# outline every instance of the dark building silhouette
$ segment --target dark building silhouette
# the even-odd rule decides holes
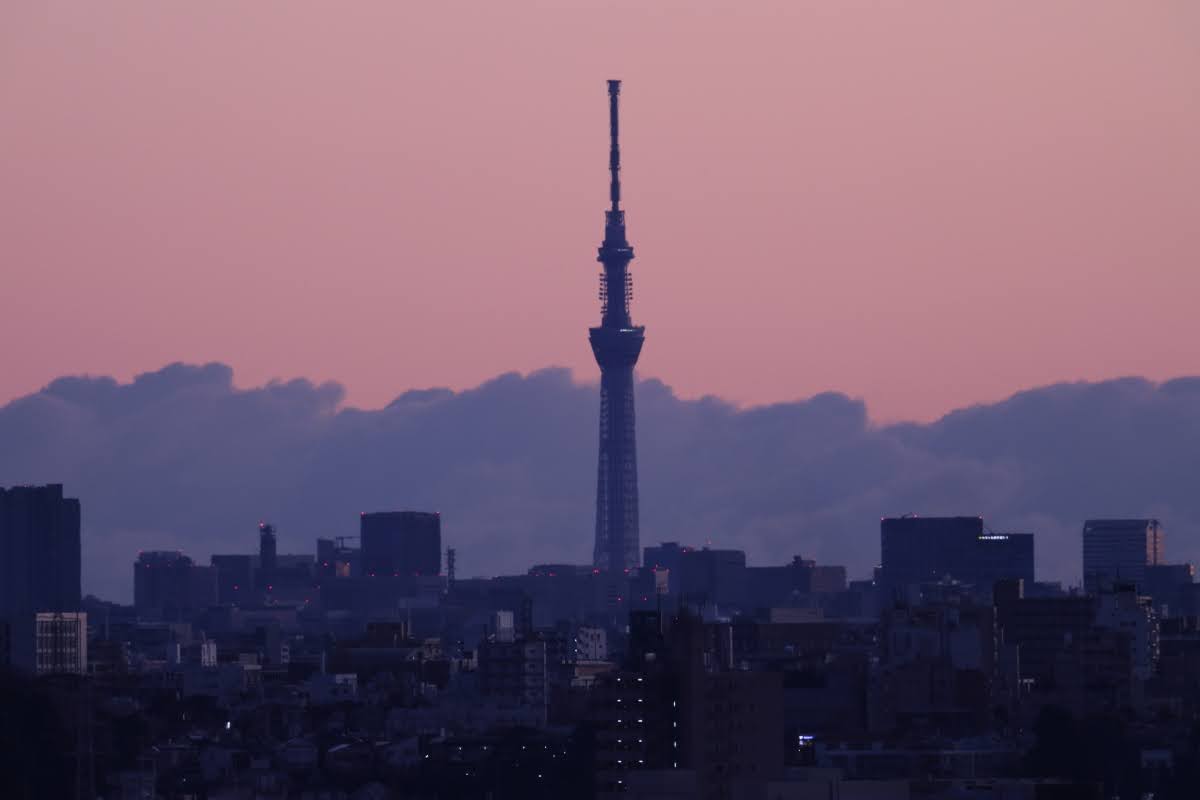
[[[1147,567],[1164,563],[1165,532],[1157,519],[1094,519],[1085,521],[1082,535],[1084,583],[1085,592],[1096,593],[1116,582],[1132,582],[1140,589],[1144,588]]]
[[[42,486],[21,486],[0,490],[0,621],[8,620],[11,640],[11,658],[16,665],[30,670],[33,666],[34,615],[40,612],[74,612],[80,609],[81,597],[80,502],[76,499],[64,498],[61,483]]]
[[[1040,685],[1052,682],[1055,659],[1067,642],[1082,635],[1095,624],[1097,601],[1093,596],[1079,595],[1044,598],[1024,597],[1022,582],[1012,580],[999,582],[995,588],[995,605],[999,632],[1004,644],[1019,646],[1021,676]]]
[[[981,517],[920,517],[912,515],[898,518],[886,518],[881,521],[881,588],[889,599],[907,587],[936,582],[948,577],[973,587],[980,598],[990,599],[994,582],[1005,579],[1020,579],[1030,586],[1034,581],[1034,558],[1033,535],[1028,533],[994,533],[986,530]]]
[[[264,578],[271,578],[277,567],[277,539],[274,526],[267,523],[260,523],[259,528],[260,533],[259,552],[259,567]]]
[[[645,327],[633,325],[630,314],[632,283],[627,267],[635,254],[626,237],[624,212],[620,207],[620,163],[618,109],[620,81],[608,81],[610,104],[610,191],[611,207],[606,213],[605,237],[599,249],[598,259],[604,267],[600,277],[601,325],[590,329],[590,343],[601,372],[601,396],[596,528],[593,564],[596,568],[618,570],[634,568],[639,564],[639,527],[633,371],[643,344]]]
[[[140,617],[186,620],[194,613],[216,604],[218,597],[218,571],[216,567],[195,565],[191,558],[177,551],[142,551],[134,565],[134,605]]]
[[[676,542],[664,542],[659,545],[646,547],[644,551],[644,562],[647,568],[668,570],[666,594],[693,604],[741,605],[745,600],[746,560],[744,550],[697,548],[680,545]]]
[[[360,520],[361,555],[364,575],[369,576],[437,576],[441,569],[441,521],[438,513],[408,511],[363,513]]]
[[[1195,616],[1197,612],[1195,601],[1195,570],[1193,565],[1189,563],[1169,564],[1148,565],[1145,569],[1145,579],[1141,591],[1148,596],[1152,597],[1162,616]]]
[[[210,563],[217,572],[218,596],[220,604],[242,605],[255,595],[255,556],[248,554],[215,554],[211,556]]]

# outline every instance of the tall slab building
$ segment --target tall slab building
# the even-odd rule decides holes
[[[638,493],[633,372],[644,342],[644,326],[633,326],[630,314],[633,284],[627,267],[635,255],[626,237],[624,212],[620,206],[620,164],[618,108],[620,81],[611,79],[608,83],[610,119],[610,207],[606,212],[605,237],[599,249],[598,260],[603,267],[600,277],[601,325],[590,328],[590,343],[601,372],[601,397],[596,522],[593,566],[602,570],[622,570],[639,566],[639,540]]]
[[[39,612],[63,613],[79,612],[81,602],[81,547],[80,536],[81,514],[79,500],[64,497],[61,483],[42,486],[18,486],[0,490],[0,625],[7,629],[13,664],[31,672],[34,667],[34,620]]]

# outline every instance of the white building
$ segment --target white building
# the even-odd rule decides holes
[[[587,626],[580,626],[577,631],[575,638],[575,658],[580,661],[607,661],[607,633],[604,628]]]
[[[87,614],[80,612],[38,612],[35,619],[35,667],[37,675],[60,674],[86,674],[88,661],[87,654]]]

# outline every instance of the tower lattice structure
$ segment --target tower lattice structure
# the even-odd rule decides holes
[[[601,397],[594,567],[604,570],[623,570],[640,564],[638,493],[633,372],[644,342],[644,326],[633,326],[630,314],[632,283],[628,268],[634,252],[626,237],[624,212],[620,206],[619,94],[621,81],[611,79],[608,83],[610,118],[610,207],[606,212],[605,236],[598,252],[598,261],[604,266],[600,276],[601,325],[590,328],[590,343],[601,372]]]

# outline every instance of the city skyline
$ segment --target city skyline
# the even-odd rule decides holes
[[[262,518],[278,524],[283,549],[306,545],[314,538],[350,534],[360,510],[401,506],[445,511],[447,544],[458,547],[460,575],[518,571],[531,562],[589,563],[594,533],[597,386],[576,383],[565,370],[503,376],[470,390],[412,392],[379,411],[338,410],[339,387],[299,381],[237,390],[227,365],[202,366],[175,365],[124,384],[111,379],[64,379],[23,400],[0,407],[0,485],[61,482],[84,501],[85,590],[115,598],[127,593],[123,553],[163,548],[183,550],[204,561],[210,552],[237,550]],[[1200,563],[1200,501],[1191,489],[1192,462],[1200,447],[1200,380],[1193,378],[1158,384],[1137,380],[1043,387],[991,405],[961,410],[935,424],[880,426],[870,424],[862,404],[839,394],[746,411],[712,400],[690,401],[653,379],[638,383],[642,545],[678,539],[744,549],[755,564],[798,556],[846,565],[852,575],[867,575],[879,556],[875,527],[883,515],[985,515],[1001,531],[1034,531],[1040,580],[1080,581],[1079,525],[1088,518],[1154,517],[1172,530],[1172,558]],[[221,501],[197,503],[197,491]]]
[[[8,289],[0,300],[0,338],[37,343],[18,352],[0,377],[0,402],[29,393],[61,374],[113,375],[124,380],[174,361],[231,363],[246,388],[276,377],[343,381],[349,405],[377,409],[410,387],[470,388],[500,373],[563,365],[586,377],[595,369],[577,325],[593,313],[594,275],[577,267],[602,197],[604,116],[594,97],[597,82],[615,73],[635,84],[629,189],[639,197],[633,237],[650,269],[639,280],[639,313],[654,320],[654,363],[646,369],[689,399],[710,393],[750,407],[837,391],[864,398],[873,420],[932,420],[947,411],[1057,381],[1137,374],[1156,380],[1194,372],[1196,226],[1190,224],[1200,172],[1197,52],[1179,32],[1196,28],[1194,5],[1093,3],[1085,16],[1054,8],[1029,25],[1025,10],[930,3],[917,8],[698,3],[666,11],[630,4],[565,10],[522,0],[474,15],[369,3],[334,15],[262,4],[228,25],[221,9],[146,7],[138,14],[10,2],[1,12],[6,69],[0,75],[0,113],[10,134],[0,164],[8,189],[0,200]],[[1146,324],[1118,324],[1132,298],[1154,312]],[[423,346],[429,330],[437,330],[439,348]],[[451,29],[459,48],[440,47]]]
[[[1200,187],[1200,4],[1068,0],[1044,5],[761,0],[518,0],[425,5],[394,2],[74,5],[16,0],[0,9],[0,262],[0,340],[9,345],[0,378],[0,710],[0,797],[105,798],[756,800],[1193,800],[1200,782],[1200,492],[1200,362],[1196,362]],[[608,193],[599,248],[601,159],[606,149]]]

